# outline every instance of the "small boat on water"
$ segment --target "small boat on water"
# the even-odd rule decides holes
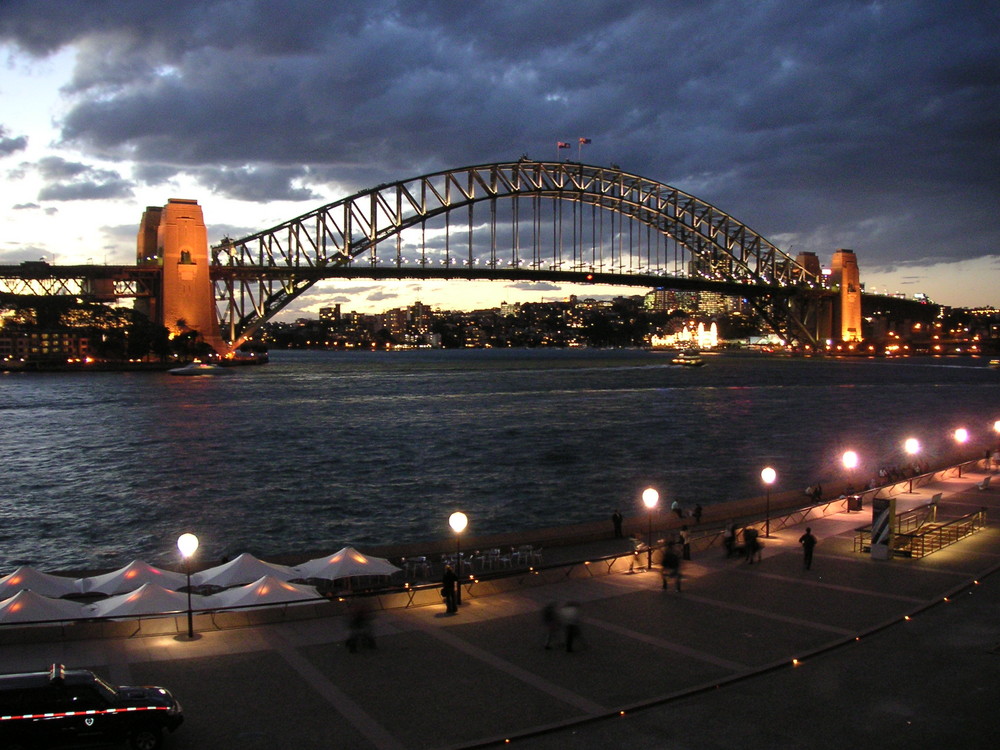
[[[991,359],[989,362],[989,367],[993,369],[1000,370],[1000,359]]]
[[[219,365],[215,364],[199,362],[192,362],[184,366],[168,370],[168,374],[179,376],[211,376],[228,373],[227,369]]]
[[[704,361],[701,357],[699,351],[695,351],[683,351],[679,353],[672,359],[672,363],[676,365],[695,367],[699,367],[705,365]]]

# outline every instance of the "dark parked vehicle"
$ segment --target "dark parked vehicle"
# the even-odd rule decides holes
[[[95,743],[126,742],[135,750],[154,750],[161,747],[164,730],[174,731],[183,721],[182,708],[169,691],[160,687],[114,687],[92,672],[84,669],[67,669],[62,665],[53,665],[49,671],[0,675],[0,750],[71,747]]]

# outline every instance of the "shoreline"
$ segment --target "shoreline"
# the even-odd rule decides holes
[[[659,507],[653,513],[652,528],[654,537],[665,532],[678,533],[685,524],[694,534],[710,529],[719,530],[731,519],[739,526],[762,521],[770,508],[772,516],[812,506],[824,505],[837,499],[853,488],[850,480],[823,482],[824,492],[822,500],[810,502],[802,489],[771,493],[769,503],[766,495],[703,505],[701,523],[695,523],[692,517],[679,518],[667,508]],[[463,536],[459,544],[464,551],[523,545],[546,547],[561,547],[614,539],[614,533],[611,515],[614,509],[609,506],[607,519],[570,525],[539,528],[477,536]],[[426,555],[453,554],[456,548],[455,537],[387,545],[356,545],[358,550],[367,555],[393,559]],[[912,478],[915,487],[920,477],[931,479],[936,475],[960,467],[964,469],[977,467],[982,458],[969,455],[965,457],[953,457]],[[641,540],[645,538],[648,528],[648,519],[645,513],[624,514],[623,533],[625,539],[634,536]],[[334,552],[312,550],[306,552],[265,557],[267,561],[288,565],[294,565]],[[849,494],[876,495],[882,490],[911,482],[909,478],[900,482],[858,489]],[[682,508],[687,514],[695,505],[689,502]]]
[[[803,489],[771,493],[769,503],[765,495],[704,505],[700,524],[689,517],[679,518],[667,508],[658,507],[652,518],[653,537],[667,533],[677,534],[685,524],[694,535],[710,530],[719,531],[730,519],[739,527],[763,521],[769,509],[772,517],[791,511],[833,502],[852,488],[850,480],[823,482],[824,496],[817,502],[808,500]],[[608,518],[604,520],[483,535],[462,536],[460,546],[463,551],[531,545],[542,548],[556,548],[612,540],[614,535],[611,513],[614,509],[609,506]],[[456,549],[456,538],[452,537],[385,545],[356,545],[356,549],[367,555],[394,560],[410,557],[452,554]],[[272,563],[291,566],[299,565],[309,560],[332,554],[338,550],[325,548],[277,555],[262,554],[260,559]],[[919,478],[931,480],[938,474],[957,469],[976,468],[983,458],[969,456],[955,458],[932,467],[925,473],[911,478],[917,487]],[[641,541],[647,536],[649,520],[644,512],[624,514],[623,541],[633,536]],[[103,574],[118,569],[121,565],[109,568],[44,571],[51,574],[77,578]],[[886,489],[909,483],[910,478],[902,481],[869,489],[863,488],[852,494],[873,496]],[[220,560],[192,560],[191,573],[220,565]],[[171,564],[158,566],[176,572],[185,572],[182,566]],[[694,504],[685,504],[684,511],[689,513]]]

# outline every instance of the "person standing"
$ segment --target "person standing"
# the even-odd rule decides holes
[[[456,590],[458,583],[458,578],[451,565],[446,565],[444,571],[442,582],[442,594],[445,600],[447,613],[457,613],[457,605]]]
[[[692,515],[696,524],[700,524],[702,516],[703,511],[702,507],[700,503],[695,505]]]
[[[612,519],[614,530],[614,539],[623,538],[623,532],[622,528],[623,520],[623,516],[617,508],[612,515]]]
[[[676,514],[678,518],[683,518],[683,511],[680,504],[678,500],[675,499],[671,505],[671,510]]]
[[[807,527],[804,534],[799,538],[799,542],[802,546],[804,556],[803,560],[805,569],[810,570],[813,556],[813,551],[817,541],[816,537],[811,532],[811,528]]]
[[[683,525],[679,533],[682,550],[682,556],[684,560],[691,560],[690,533],[687,525]]]

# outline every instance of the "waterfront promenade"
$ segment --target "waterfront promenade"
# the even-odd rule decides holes
[[[684,591],[662,590],[658,573],[628,573],[627,556],[609,569],[606,564],[576,565],[537,578],[526,574],[506,588],[473,587],[456,616],[445,615],[443,604],[382,610],[374,620],[377,650],[347,651],[347,617],[335,616],[204,632],[192,643],[174,635],[0,644],[3,671],[38,669],[52,662],[95,668],[120,684],[160,684],[171,687],[185,706],[186,722],[166,743],[172,748],[458,748],[512,744],[527,748],[656,747],[687,748],[778,747],[838,747],[990,746],[1000,725],[996,709],[1000,657],[1000,533],[991,527],[922,559],[877,560],[854,550],[854,530],[871,520],[868,506],[860,512],[834,512],[808,521],[819,541],[812,570],[804,571],[798,539],[806,526],[774,524],[759,566],[724,557],[719,546],[697,549],[683,567]],[[897,496],[898,510],[922,505],[941,492],[939,522],[986,507],[994,520],[1000,510],[1000,487],[976,489],[986,474],[981,470],[935,477],[933,482]],[[583,645],[576,653],[544,649],[543,605],[571,600],[581,602]],[[546,562],[602,556],[621,549],[622,540],[605,539],[547,552]]]

